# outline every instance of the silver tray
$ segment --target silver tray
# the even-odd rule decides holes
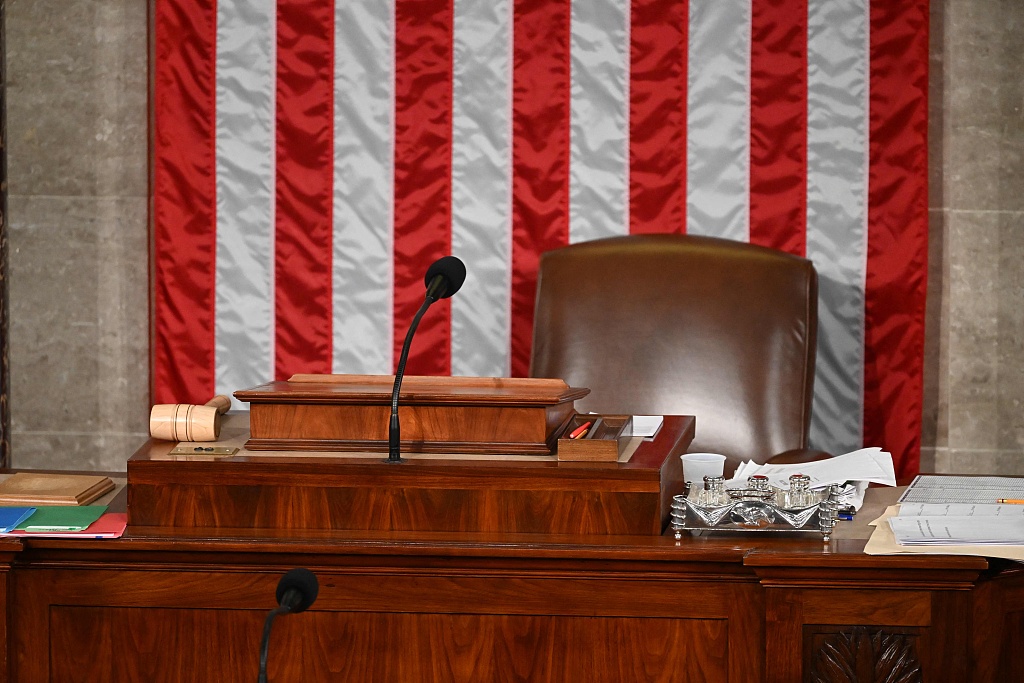
[[[691,487],[681,495],[674,496],[671,508],[671,526],[678,540],[684,531],[792,532],[820,534],[825,542],[829,541],[837,519],[838,499],[838,486],[830,486],[824,490],[808,492],[810,499],[793,504],[787,490],[771,487],[765,492],[743,489],[727,489],[725,499],[709,503],[701,498],[706,492]]]

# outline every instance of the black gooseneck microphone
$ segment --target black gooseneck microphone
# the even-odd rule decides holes
[[[463,262],[455,256],[444,256],[436,261],[428,268],[424,280],[426,288],[425,300],[415,315],[405,338],[396,373],[392,396],[389,429],[389,453],[388,462],[400,462],[400,426],[398,412],[399,394],[412,338],[424,313],[430,305],[442,298],[448,298],[460,289],[466,279],[466,268]]]
[[[266,619],[261,644],[258,683],[267,683],[266,669],[269,645],[269,638],[274,617],[279,614],[300,613],[312,605],[318,595],[318,582],[315,575],[306,568],[296,568],[287,572],[279,582],[276,592],[276,596],[279,606],[270,611]]]

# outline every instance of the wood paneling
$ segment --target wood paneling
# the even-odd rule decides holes
[[[1002,683],[1008,681],[1024,681],[1024,659],[1020,656],[1019,647],[1024,641],[1024,568],[1015,563],[1006,562],[1000,566],[1000,572],[989,580],[982,581],[972,592],[972,616],[970,633],[972,649],[971,668],[972,680],[978,683]]]
[[[904,682],[921,681],[953,683],[970,680],[968,670],[970,644],[962,625],[970,621],[970,594],[954,584],[947,590],[899,590],[900,574],[894,571],[891,587],[857,590],[790,587],[767,588],[767,616],[768,681],[810,681],[825,683],[862,680]]]
[[[916,558],[876,558],[875,572],[864,575],[866,556],[850,553],[846,566],[819,543],[793,538],[713,538],[539,536],[521,535],[428,534],[352,535],[326,531],[320,538],[177,536],[138,528],[119,541],[36,540],[7,556],[13,681],[252,681],[258,657],[258,638],[278,580],[289,566],[307,566],[319,576],[321,594],[309,612],[278,618],[272,640],[270,680],[421,681],[730,681],[747,683],[844,680],[835,671],[919,672],[928,683],[1008,681],[1020,672],[1002,628],[1019,637],[1021,624],[1021,583],[1012,570],[965,580],[976,558],[936,558],[934,571]],[[768,567],[766,557],[782,543],[805,559],[803,568]],[[998,608],[999,625],[979,644],[982,631],[970,625]],[[865,588],[850,587],[857,575],[871,577]],[[787,571],[793,571],[793,585],[784,585]],[[771,574],[768,586],[757,574]],[[758,554],[757,567],[745,563]],[[823,588],[831,576],[837,587]],[[818,577],[808,580],[817,562]]]
[[[343,680],[348,681],[742,681],[762,667],[756,584],[667,579],[625,582],[581,573],[544,576],[494,576],[445,572],[346,571],[317,567],[322,589],[312,611],[275,620],[269,671],[273,681]],[[177,569],[138,571],[111,567],[24,570],[20,579],[13,609],[21,627],[15,637],[17,681],[242,681],[254,679],[262,623],[280,572],[255,569],[181,571]]]
[[[315,612],[276,619],[268,659],[268,677],[276,683],[335,680],[373,683],[381,681],[424,682],[532,681],[606,683],[653,681],[728,681],[727,657],[729,641],[725,622],[710,620],[625,619],[536,616]],[[56,607],[51,611],[51,680],[106,683],[121,681],[174,682],[256,680],[263,614],[253,611]],[[700,660],[691,656],[697,650],[709,653]]]
[[[931,602],[932,594],[926,591],[893,591],[883,600],[878,600],[879,591],[840,589],[836,590],[808,590],[803,593],[803,612],[808,622],[824,624],[854,624],[863,623],[908,626],[928,626],[931,622]]]
[[[694,437],[694,420],[688,417],[667,417],[656,438],[642,441],[627,462],[560,462],[553,458],[471,460],[447,458],[406,460],[395,465],[378,458],[333,456],[313,457],[262,456],[243,450],[233,457],[199,460],[169,455],[170,444],[151,441],[128,460],[129,520],[132,525],[183,528],[235,529],[239,528],[404,531],[444,531],[576,534],[661,534],[669,520],[671,497],[683,489],[680,457]]]
[[[289,568],[303,565],[317,574],[321,591],[310,611],[276,620],[270,659],[271,681],[729,681],[735,683],[792,683],[867,680],[988,683],[1023,680],[1016,649],[1024,632],[1024,568],[967,556],[865,556],[862,532],[855,524],[838,528],[835,541],[784,535],[611,535],[196,528],[131,526],[119,540],[32,539],[0,541],[0,590],[6,576],[7,636],[0,644],[9,654],[10,680],[22,683],[81,681],[189,681],[248,682],[254,679],[263,619],[273,604],[277,582]]]

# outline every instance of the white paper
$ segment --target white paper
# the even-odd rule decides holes
[[[843,484],[847,482],[877,483],[892,486],[897,485],[891,454],[876,447],[863,449],[824,460],[805,463],[779,465],[759,464],[748,461],[741,464],[727,486],[731,488],[745,487],[747,478],[755,474],[767,476],[770,484],[779,488],[788,488],[790,475],[803,474],[810,478],[810,487],[814,489],[823,488],[832,484]]]
[[[632,435],[638,437],[650,438],[656,434],[663,424],[663,416],[657,415],[653,416],[641,415],[634,415],[632,418]]]
[[[899,517],[921,516],[930,517],[942,517],[946,516],[963,517],[997,517],[1024,520],[1024,505],[996,504],[946,503],[904,503],[900,505]],[[979,523],[987,523],[986,520],[979,520]]]
[[[934,517],[912,516],[905,517],[901,514],[888,520],[896,540],[901,545],[1024,545],[1024,519],[1017,517],[986,517],[982,520],[977,516],[952,516]]]
[[[904,503],[900,505],[899,513],[888,520],[897,543],[910,546],[939,544],[948,545],[1024,545],[1024,506],[1011,504],[981,504],[952,502],[948,503]]]
[[[900,498],[900,503],[961,503],[996,504],[999,499],[1024,499],[1024,477],[949,475],[918,475]]]

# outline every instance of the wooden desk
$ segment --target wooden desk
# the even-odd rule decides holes
[[[129,524],[138,526],[209,530],[247,528],[290,530],[298,535],[305,530],[499,532],[599,535],[659,534],[669,522],[672,496],[683,491],[681,456],[694,437],[694,417],[666,416],[663,426],[652,440],[634,438],[616,462],[559,461],[556,455],[409,453],[398,464],[388,462],[380,452],[251,451],[246,449],[247,430],[224,427],[219,445],[240,449],[228,457],[175,451],[175,444],[151,441],[132,456],[127,465]]]
[[[0,540],[0,587],[7,595],[8,680],[27,683],[47,681],[250,682],[256,679],[260,633],[280,576],[290,567],[309,567],[320,579],[320,595],[309,612],[277,619],[271,641],[270,681],[420,682],[483,681],[730,681],[739,683],[860,680],[993,683],[1024,680],[1024,669],[1010,648],[1024,635],[1024,573],[1018,565],[972,557],[863,555],[867,521],[896,495],[892,489],[871,489],[867,507],[826,546],[817,537],[739,536],[722,537],[622,536],[302,530],[283,531],[132,528],[120,540]],[[112,505],[125,505],[123,492]]]

